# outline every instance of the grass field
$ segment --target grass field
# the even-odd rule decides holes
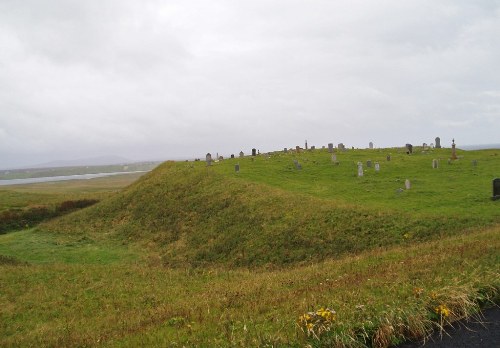
[[[424,153],[417,149],[411,157],[395,149],[349,151],[337,153],[338,164],[333,164],[327,151],[265,155],[220,161],[207,169],[204,162],[166,163],[132,183],[132,177],[95,179],[82,184],[75,182],[0,189],[2,210],[80,198],[100,199],[98,204],[31,228],[0,235],[0,346],[96,346],[117,347],[156,346],[240,347],[254,346],[313,347],[350,346],[384,347],[421,336],[454,320],[479,315],[479,307],[499,302],[500,276],[500,202],[491,200],[491,180],[500,174],[500,150],[458,151],[460,159],[448,165],[449,148]],[[367,159],[380,162],[380,173],[366,167]],[[356,162],[363,161],[366,174],[358,179]],[[441,159],[439,169],[431,169],[432,158]],[[303,170],[295,170],[293,159],[300,161]],[[404,189],[405,178],[411,180],[411,190]],[[240,163],[240,173],[234,173],[234,164]]]

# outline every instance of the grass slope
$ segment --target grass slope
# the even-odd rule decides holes
[[[470,164],[466,171],[458,161],[441,170],[433,170],[427,162],[431,157],[427,154],[409,156],[397,153],[379,174],[367,169],[366,177],[356,178],[355,162],[378,157],[385,153],[360,150],[338,154],[341,165],[332,165],[329,153],[322,151],[292,155],[276,154],[268,158],[263,156],[218,162],[213,168],[206,168],[203,163],[166,163],[119,194],[91,208],[45,226],[45,230],[63,233],[88,233],[99,238],[106,236],[141,243],[156,252],[162,263],[172,265],[194,265],[217,264],[235,266],[283,265],[335,257],[349,253],[358,253],[369,249],[432,239],[463,232],[500,221],[500,216],[496,202],[490,201],[486,188],[488,173],[500,168],[497,157],[491,152],[476,152],[480,159],[480,170]],[[403,179],[412,173],[413,189],[396,193],[394,188],[405,184]],[[292,162],[294,158],[305,163],[302,171],[294,170]],[[452,178],[462,190],[451,190],[447,182]],[[233,168],[237,160],[243,171],[237,175]],[[391,192],[384,196],[383,190]]]

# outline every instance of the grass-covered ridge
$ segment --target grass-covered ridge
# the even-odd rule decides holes
[[[365,177],[357,178],[355,162],[385,157],[386,152],[359,150],[337,154],[340,165],[331,164],[330,153],[320,151],[297,154],[277,154],[252,158],[226,160],[208,168],[202,163],[167,162],[120,193],[91,208],[45,226],[45,230],[67,233],[85,233],[116,238],[146,245],[160,256],[163,264],[174,265],[188,265],[221,264],[235,266],[282,265],[319,260],[381,247],[433,239],[455,234],[500,221],[497,204],[489,199],[488,173],[500,168],[495,152],[479,151],[472,158],[480,158],[478,167],[474,167],[466,159],[449,165],[443,160],[440,168],[434,171],[427,162],[432,160],[432,154],[393,154],[390,162],[381,162],[381,173],[375,173],[373,168],[366,168]],[[399,190],[407,177],[411,178],[413,187],[409,190]],[[303,168],[300,172],[294,168],[292,158],[303,162]],[[241,170],[239,174],[234,173],[234,163],[240,163]],[[438,157],[445,154],[444,150],[439,150]]]

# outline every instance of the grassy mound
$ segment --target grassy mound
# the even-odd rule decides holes
[[[42,229],[64,233],[90,234],[94,238],[115,238],[141,244],[156,252],[162,263],[170,265],[190,265],[223,264],[233,266],[283,265],[334,258],[351,253],[421,240],[428,240],[459,232],[482,222],[469,216],[460,217],[423,213],[417,214],[374,206],[366,206],[319,197],[232,176],[223,173],[223,167],[205,168],[203,164],[169,163],[164,164],[115,196],[92,207],[45,225]],[[232,164],[227,160],[226,168]]]

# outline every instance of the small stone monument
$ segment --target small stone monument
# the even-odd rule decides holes
[[[423,143],[422,145],[423,151],[426,151],[427,149],[427,143]]]
[[[206,164],[207,166],[211,166],[212,158],[210,153],[207,153],[206,156]]]
[[[439,148],[437,149],[441,148],[440,142],[440,138],[438,137],[436,137],[435,140],[435,148]]]
[[[337,162],[337,155],[336,154],[332,154],[331,158],[332,162],[335,162],[333,163]]]
[[[495,200],[496,200],[500,199],[500,178],[495,178],[492,183],[493,185],[493,194],[492,199]]]
[[[293,162],[295,166],[295,167],[297,170],[301,170],[302,168],[301,164],[296,160],[293,161]]]
[[[407,143],[405,146],[406,148],[406,153],[408,154],[412,154],[413,147],[412,144]]]
[[[362,177],[363,175],[363,166],[361,162],[359,162],[357,163],[358,173],[358,177]]]
[[[287,152],[288,154],[288,149],[285,147],[283,152],[286,154]]]
[[[239,163],[235,165],[235,172],[238,173],[239,173],[240,169],[240,167]]]
[[[240,151],[239,156],[241,158],[245,157],[244,156],[244,155],[243,151]]]
[[[375,162],[375,171],[378,172],[380,171],[380,166],[379,162]]]
[[[300,153],[300,146],[297,145],[296,148],[296,152],[299,153]]]
[[[374,142],[369,142],[369,149],[373,149],[373,145],[374,147],[373,143]]]
[[[328,146],[328,151],[329,153],[333,153],[333,143],[329,143]]]
[[[367,167],[370,168],[372,167],[372,161],[371,160],[367,160]]]
[[[233,154],[232,153],[230,157],[232,158],[235,158],[235,155]]]
[[[456,151],[454,139],[452,141],[452,150],[451,159],[454,160],[458,159],[456,153]]]
[[[405,182],[405,186],[406,190],[410,190],[411,186],[410,180],[408,179],[406,179]]]
[[[346,149],[344,144],[343,143],[339,143],[338,146],[337,146],[340,151],[345,151]]]
[[[308,150],[308,144],[306,139],[305,142],[305,150]]]
[[[252,150],[252,156],[256,156],[257,152],[257,151],[254,147]]]
[[[316,149],[315,146],[311,146],[310,150],[311,148],[311,151],[314,151]]]
[[[391,161],[391,156],[389,153],[386,158],[388,160],[386,161]]]
[[[224,159],[222,155],[220,156],[219,156],[218,160],[220,161],[224,161],[222,160]]]
[[[438,160],[437,159],[433,159],[432,162],[432,167],[433,169],[437,169],[439,165],[438,162]]]

